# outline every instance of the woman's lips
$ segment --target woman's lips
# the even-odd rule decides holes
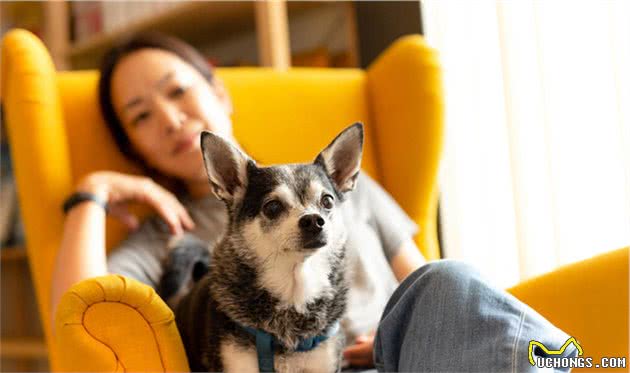
[[[200,134],[196,133],[178,142],[173,152],[173,155],[177,155],[190,149],[195,145],[195,141],[198,139],[198,135]]]

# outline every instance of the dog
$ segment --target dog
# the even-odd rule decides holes
[[[259,371],[292,372],[339,372],[344,338],[339,329],[339,322],[345,312],[348,290],[346,271],[346,245],[347,234],[341,210],[342,203],[355,186],[360,169],[363,145],[363,124],[357,122],[343,131],[309,163],[262,167],[228,141],[206,130],[200,136],[204,164],[212,191],[226,206],[229,218],[226,232],[213,249],[208,267],[204,265],[203,245],[196,245],[197,254],[187,256],[180,268],[196,269],[192,277],[169,274],[170,294],[178,293],[178,280],[194,284],[186,296],[177,297],[176,320],[192,371],[254,372]]]

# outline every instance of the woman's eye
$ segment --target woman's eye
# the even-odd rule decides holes
[[[173,89],[169,92],[169,97],[173,98],[177,98],[181,96],[186,92],[186,88],[180,86]]]
[[[327,209],[332,209],[334,205],[334,199],[331,195],[327,194],[322,197],[321,202],[322,206]]]
[[[263,213],[270,219],[276,218],[283,210],[283,204],[276,200],[274,200],[267,202],[263,207]]]
[[[135,124],[136,125],[141,123],[150,117],[150,113],[148,112],[141,112],[140,114],[136,116],[133,120],[133,124]]]

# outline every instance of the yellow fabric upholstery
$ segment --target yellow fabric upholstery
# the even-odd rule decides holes
[[[63,223],[63,217],[59,207],[68,191],[72,189],[72,181],[64,120],[56,84],[56,73],[48,53],[38,39],[25,31],[18,30],[7,33],[2,46],[2,100],[18,190],[20,207],[27,238],[27,254],[49,351],[53,350],[51,344],[48,306],[50,291],[49,287],[55,255],[61,239]],[[54,369],[55,362],[53,357],[50,363]]]
[[[372,121],[377,124],[373,127],[373,138],[378,144],[376,155],[380,173],[379,181],[388,190],[424,232],[416,236],[415,241],[427,258],[438,258],[440,254],[437,236],[436,218],[438,195],[437,183],[426,180],[434,180],[438,172],[439,160],[442,152],[443,124],[443,96],[440,70],[435,51],[427,47],[419,36],[408,36],[400,39],[379,57],[367,70],[367,82]]]
[[[51,368],[56,371],[184,371],[188,368],[181,341],[170,310],[151,288],[136,281],[115,275],[84,280],[74,285],[62,298],[55,320],[56,337],[52,337],[49,321],[50,283],[54,261],[61,239],[63,220],[60,205],[78,179],[94,170],[109,169],[133,173],[139,172],[117,150],[100,116],[96,94],[97,71],[56,72],[46,49],[38,39],[27,31],[14,30],[6,34],[2,47],[2,96],[27,241],[28,257],[50,354]],[[217,73],[225,82],[234,102],[233,122],[236,136],[247,151],[262,164],[311,160],[339,130],[356,121],[365,122],[366,140],[363,167],[366,172],[381,182],[421,228],[415,239],[424,255],[431,260],[440,257],[436,234],[437,172],[442,143],[443,107],[439,68],[434,51],[428,48],[420,36],[407,36],[396,42],[366,71],[355,69],[293,69],[283,72],[254,68],[219,69]],[[559,325],[565,320],[571,320],[566,326],[588,348],[607,339],[613,348],[628,346],[627,338],[613,332],[608,323],[605,328],[594,328],[579,317],[564,319],[571,299],[546,297],[537,291],[553,284],[563,284],[562,288],[575,289],[577,277],[569,267],[545,279],[526,283],[512,291]],[[627,278],[627,249],[625,268],[619,259],[615,264],[616,272],[603,267],[609,261],[596,259],[597,266],[585,266],[581,282],[592,277],[601,284],[620,284]],[[575,304],[599,310],[602,321],[627,319],[627,289],[620,297],[622,307],[601,309],[593,306],[613,304],[590,290],[580,294],[589,301]],[[114,247],[127,233],[117,221],[107,219],[107,247]],[[150,211],[136,206],[135,212],[144,215]]]
[[[526,281],[508,290],[515,296],[539,312],[558,327],[577,339],[584,351],[584,356],[593,357],[594,363],[598,363],[601,357],[628,357],[629,304],[628,299],[629,289],[628,285],[629,275],[629,248],[625,247],[584,261],[560,268],[550,273]]]
[[[181,340],[175,324],[174,315],[153,289],[135,280],[118,275],[108,275],[79,282],[64,294],[56,319],[56,340],[60,346],[72,347],[72,354],[67,349],[58,355],[59,366],[71,371],[188,371],[188,364]]]

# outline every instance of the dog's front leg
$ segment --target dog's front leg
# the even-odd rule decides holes
[[[341,353],[344,338],[338,334],[330,338],[321,344],[315,349],[308,353],[308,357],[304,369],[304,373],[331,373],[340,371]]]
[[[238,345],[232,341],[223,341],[220,349],[222,365],[224,369],[224,373],[237,373],[241,372],[246,373],[257,373],[259,370],[256,349],[239,345]]]

